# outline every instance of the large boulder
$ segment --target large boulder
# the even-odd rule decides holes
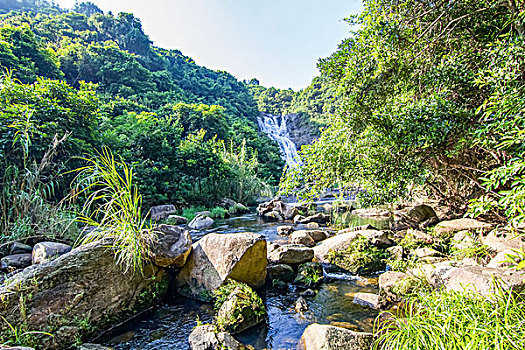
[[[246,348],[228,333],[224,332],[216,332],[214,325],[204,325],[200,326],[197,326],[192,332],[189,337],[189,342],[191,350],[246,350]]]
[[[32,254],[32,264],[40,264],[48,262],[55,258],[71,251],[72,247],[66,244],[53,242],[42,242],[37,244],[33,247]]]
[[[179,291],[182,295],[206,301],[210,300],[211,294],[228,279],[246,283],[252,287],[258,288],[264,285],[266,276],[267,258],[266,260],[267,250],[266,241],[262,235],[251,233],[219,234],[212,233],[205,236],[199,241],[193,244],[193,248],[186,264],[181,270],[178,277]]]
[[[525,237],[521,236],[518,236],[514,233],[508,230],[499,229],[491,231],[486,237],[481,238],[483,244],[487,246],[496,252],[500,252],[511,249],[512,250],[518,250],[525,249]]]
[[[466,218],[444,221],[437,224],[434,228],[434,233],[436,236],[444,238],[449,237],[453,237],[455,233],[463,230],[476,232],[479,231],[487,231],[491,229],[492,225],[487,223],[482,222],[474,219]]]
[[[153,260],[156,265],[162,267],[174,266],[178,267],[182,267],[185,263],[191,251],[192,245],[192,240],[188,231],[176,226],[166,225],[162,224],[155,227],[154,229],[155,237],[151,245],[151,251],[153,255]]]
[[[273,264],[298,264],[311,261],[314,257],[314,251],[310,248],[306,247],[302,245],[291,244],[282,246],[274,250],[268,254],[268,261]]]
[[[417,206],[408,207],[394,212],[394,222],[391,227],[394,230],[405,230],[411,228],[425,228],[437,223],[439,220],[433,208],[427,205],[415,205]]]
[[[299,214],[298,210],[295,207],[285,203],[279,199],[274,199],[270,201],[258,205],[257,210],[258,215],[268,219],[281,221],[286,220],[292,220],[295,216]]]
[[[370,333],[355,332],[347,329],[328,325],[312,324],[306,328],[301,338],[301,341],[305,350],[370,350],[374,341],[374,335]]]
[[[202,214],[196,216],[188,225],[189,228],[197,230],[206,229],[212,227],[214,223],[214,220],[204,213],[200,213]]]
[[[175,214],[177,211],[174,205],[158,205],[160,206],[155,206],[151,207],[150,212],[151,219],[154,221],[158,221],[166,218],[171,214]]]
[[[72,335],[90,336],[91,330],[108,328],[114,322],[119,322],[150,306],[165,294],[169,283],[166,272],[151,265],[144,267],[143,273],[129,270],[125,272],[115,263],[115,251],[110,240],[104,240],[84,245],[45,264],[34,265],[13,276],[0,286],[0,313],[7,322],[0,323],[0,333],[9,324],[18,329],[23,325],[28,329],[54,333],[53,339],[40,333],[34,334],[45,342],[41,349],[71,349],[75,339]],[[79,320],[89,323],[89,327],[79,325]]]

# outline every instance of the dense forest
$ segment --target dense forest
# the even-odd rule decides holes
[[[239,200],[251,200],[256,193],[241,194],[238,190],[242,168],[250,167],[250,181],[263,181],[271,185],[277,184],[283,167],[277,146],[257,129],[257,106],[245,85],[226,72],[210,70],[200,66],[177,50],[166,50],[153,46],[143,30],[139,19],[128,13],[105,14],[92,3],[80,3],[70,12],[47,6],[45,2],[16,2],[3,4],[3,11],[38,8],[38,11],[11,12],[0,18],[0,64],[3,70],[1,96],[2,102],[0,123],[2,164],[0,174],[5,179],[10,168],[22,169],[40,161],[56,137],[61,141],[50,164],[43,171],[49,183],[56,181],[55,188],[63,193],[70,178],[56,175],[66,173],[80,164],[71,157],[91,154],[105,147],[134,167],[140,189],[147,205],[170,203],[188,204],[195,203],[211,204],[224,196],[235,197]]]

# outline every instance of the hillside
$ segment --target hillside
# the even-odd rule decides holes
[[[78,138],[83,145],[75,150],[91,154],[105,145],[136,167],[147,204],[161,204],[165,202],[210,202],[234,190],[217,191],[217,186],[230,187],[230,176],[218,158],[219,153],[239,151],[247,161],[255,157],[254,176],[273,185],[278,183],[283,164],[276,144],[258,131],[256,120],[258,113],[257,104],[244,84],[227,72],[211,70],[196,64],[194,60],[177,50],[167,50],[154,46],[143,30],[140,20],[129,13],[105,14],[92,3],[81,3],[70,12],[58,9],[43,1],[5,1],[0,4],[0,11],[8,14],[0,16],[0,67],[12,77],[13,89],[27,90],[31,84],[38,80],[36,87],[47,91],[54,84],[74,95],[95,92],[94,105],[77,105],[78,109],[91,113],[92,119],[79,130],[47,115],[43,115],[41,100],[35,100],[31,116],[33,122],[53,131],[38,135],[39,145],[30,150],[30,158],[37,161],[55,134],[71,133],[66,144]],[[145,145],[159,142],[169,146],[168,154],[161,155],[153,148],[147,152]],[[198,158],[213,165],[199,164],[207,170],[203,172],[183,162],[199,162]],[[83,155],[69,151],[67,155],[59,153],[57,160],[66,162],[69,157]],[[188,141],[196,138],[199,145],[188,156]],[[5,154],[16,153],[9,145],[7,138],[3,144]],[[6,130],[13,121],[10,116],[5,118],[0,126]],[[65,81],[68,87],[56,82],[41,79]],[[221,176],[214,179],[214,167]],[[36,98],[34,92],[25,98]],[[5,105],[0,112],[5,114],[7,110]]]

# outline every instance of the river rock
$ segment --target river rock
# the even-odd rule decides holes
[[[159,225],[154,228],[155,238],[151,245],[151,251],[153,255],[153,260],[156,265],[162,267],[174,266],[178,267],[182,267],[185,263],[191,251],[192,245],[192,240],[188,231],[176,226],[168,225]]]
[[[370,333],[355,332],[347,329],[328,325],[312,324],[306,328],[301,338],[301,340],[305,350],[370,350],[374,341],[374,336]]]
[[[224,209],[229,210],[235,207],[237,203],[231,199],[229,198],[224,198],[216,204],[219,206],[223,208]]]
[[[241,203],[236,203],[235,207],[234,208],[236,214],[250,213],[250,209]]]
[[[294,280],[295,275],[294,271],[292,267],[286,264],[274,264],[272,265],[268,265],[267,268],[267,273],[269,280],[273,281],[274,280],[280,280],[286,282],[290,282]]]
[[[319,223],[315,222],[311,222],[306,224],[306,228],[310,230],[316,229],[320,227]]]
[[[42,242],[37,244],[33,247],[32,254],[32,264],[42,264],[50,261],[62,255],[71,251],[72,247],[66,244],[53,242]]]
[[[5,330],[7,322],[17,328],[24,325],[26,329],[53,332],[53,339],[37,333],[33,336],[48,341],[41,349],[71,349],[76,338],[72,335],[91,336],[90,329],[106,328],[114,322],[119,322],[137,312],[149,307],[165,294],[169,283],[166,272],[153,266],[146,266],[143,273],[129,271],[125,273],[115,262],[115,251],[111,246],[113,242],[109,239],[83,245],[45,264],[33,265],[8,279],[0,288],[0,314],[8,321],[0,324],[0,331]],[[26,311],[23,316],[20,312],[20,300],[24,297]],[[87,320],[91,327],[78,327],[78,320]]]
[[[426,247],[424,248],[419,248],[410,253],[410,256],[417,257],[415,258],[421,259],[429,257],[439,256],[442,254],[437,251],[431,248]]]
[[[393,295],[391,292],[392,288],[401,281],[409,277],[406,273],[394,271],[387,271],[379,276],[379,286],[381,294],[392,296]]]
[[[169,215],[168,218],[169,221],[175,225],[184,225],[188,223],[188,219],[186,217],[175,215]]]
[[[290,238],[292,244],[300,244],[308,247],[312,247],[316,244],[314,239],[304,231],[297,231],[293,232]]]
[[[367,225],[353,226],[348,228],[342,229],[337,232],[338,235],[350,232],[360,231],[367,230],[378,230],[374,226],[370,224],[365,224]]]
[[[218,288],[228,279],[246,283],[252,287],[258,288],[264,285],[266,276],[267,260],[267,250],[266,241],[262,235],[251,233],[219,234],[212,233],[205,236],[200,240],[193,244],[193,248],[186,264],[181,270],[178,277],[179,287],[179,292],[183,295],[201,300],[208,301],[212,292]]]
[[[419,228],[423,229],[437,223],[439,220],[433,208],[427,205],[415,205],[417,206],[408,207],[398,211],[394,212],[394,222],[391,226],[392,230],[405,230],[411,228]]]
[[[150,212],[150,214],[152,221],[159,221],[166,218],[171,214],[175,214],[177,211],[174,205],[158,205],[160,206],[155,206],[151,207]]]
[[[500,252],[511,249],[512,250],[518,250],[525,249],[525,238],[517,236],[509,230],[497,229],[492,231],[485,237],[481,238],[483,244],[487,246],[496,252]]]
[[[482,222],[474,219],[466,218],[444,221],[437,224],[434,228],[434,234],[439,237],[445,238],[448,237],[452,237],[456,232],[465,230],[477,232],[478,231],[487,231],[491,229],[492,225],[487,223]]]
[[[277,229],[277,233],[280,235],[290,235],[293,231],[294,233],[294,229],[292,226],[284,225],[282,226],[278,226]]]
[[[395,246],[393,246],[386,249],[391,255],[392,256],[398,259],[402,259],[404,256],[404,247],[399,245]]]
[[[188,225],[189,228],[197,230],[206,229],[212,227],[214,223],[214,220],[207,215],[201,213],[201,214],[196,216]]]
[[[359,236],[366,237],[372,245],[375,245],[381,248],[385,248],[395,244],[387,236],[386,232],[375,230],[365,230],[361,231],[353,231],[342,233],[324,240],[318,245],[313,248],[316,259],[322,262],[328,263],[328,256],[331,251],[343,251],[347,249],[353,241]]]
[[[295,216],[299,214],[298,209],[278,199],[274,199],[270,201],[258,205],[257,210],[258,215],[267,218],[280,221],[287,220],[292,220]]]
[[[203,325],[201,326],[197,326],[192,332],[189,337],[189,342],[191,350],[246,350],[246,348],[228,333],[224,332],[217,332],[214,325]]]
[[[356,293],[354,296],[353,303],[356,304],[369,307],[375,309],[379,309],[381,308],[381,304],[380,297],[378,294],[370,293]]]
[[[320,212],[318,213],[298,220],[298,223],[305,224],[311,223],[314,222],[320,224],[326,224],[331,221],[330,220],[330,216]]]
[[[273,251],[268,255],[268,261],[273,264],[298,264],[311,261],[314,257],[314,251],[310,248],[306,247],[303,245],[289,244],[291,245],[284,245]]]
[[[225,331],[234,334],[242,332],[262,322],[264,319],[264,315],[257,315],[257,312],[263,312],[260,307],[253,308],[253,303],[254,301],[250,293],[256,293],[252,291],[246,291],[241,287],[236,287],[225,300],[218,311],[217,316],[217,322],[219,331]]]
[[[3,257],[0,261],[0,269],[5,271],[10,270],[25,268],[32,264],[32,254],[20,254],[10,255]]]
[[[478,293],[484,296],[491,296],[495,291],[495,280],[503,290],[511,288],[521,290],[525,285],[525,273],[505,268],[469,267],[461,267],[457,268],[448,268],[441,272],[441,276],[432,280],[434,288],[443,286],[447,291],[454,291],[461,292],[466,290]],[[432,275],[440,272],[436,271]]]
[[[27,254],[27,253],[31,254],[33,249],[31,246],[18,242],[14,242],[11,246],[9,253],[9,255],[23,254]]]
[[[391,216],[392,214],[389,210],[385,209],[373,208],[369,208],[367,209],[355,209],[350,213],[353,215],[366,218],[387,218]]]
[[[312,238],[315,242],[319,242],[324,240],[328,238],[328,234],[324,231],[322,230],[318,230],[312,229],[310,230],[300,230],[293,232],[296,233],[303,233],[307,235]]]
[[[83,344],[77,349],[80,350],[113,350],[113,348],[107,347],[99,344],[85,343],[87,344]]]
[[[342,251],[347,249],[350,245],[359,235],[357,232],[348,232],[327,239],[322,242],[318,245],[313,248],[315,257],[319,261],[325,263],[329,263],[328,258],[330,251]]]
[[[0,345],[0,350],[36,350],[33,348],[21,346],[15,346],[13,347],[5,345]]]
[[[508,249],[503,251],[499,253],[493,258],[490,261],[487,265],[487,267],[492,268],[501,268],[508,267],[512,264],[509,262],[505,262],[509,259],[507,259],[507,255],[515,255],[516,253],[512,250]]]

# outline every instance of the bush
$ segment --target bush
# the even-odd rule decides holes
[[[386,263],[385,262],[388,257],[388,253],[370,244],[367,238],[359,235],[350,245],[345,251],[330,251],[328,258],[330,262],[353,273],[364,274],[376,272],[386,268]]]

